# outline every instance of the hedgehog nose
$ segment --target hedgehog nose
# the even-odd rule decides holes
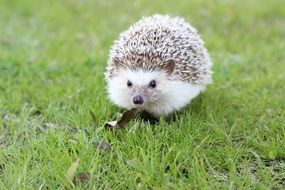
[[[137,105],[139,104],[139,105],[143,104],[143,97],[139,95],[134,97],[133,98],[133,103]]]

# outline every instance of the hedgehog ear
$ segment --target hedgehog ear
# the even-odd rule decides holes
[[[167,61],[164,67],[165,71],[166,69],[167,74],[171,75],[173,73],[175,66],[175,61],[172,59],[171,59]]]

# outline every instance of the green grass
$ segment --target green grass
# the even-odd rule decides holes
[[[285,184],[285,55],[284,51],[285,17],[285,0],[259,1],[235,1],[231,0],[217,1],[150,1],[102,1],[69,0],[59,1],[0,0],[0,189],[57,189],[66,183],[65,175],[69,167],[76,159],[81,158],[77,172],[89,172],[92,176],[88,183],[74,186],[78,189],[183,189],[285,189]],[[124,129],[115,133],[104,129],[104,123],[115,118],[118,112],[123,111],[113,105],[106,97],[104,74],[108,52],[113,40],[132,23],[142,17],[156,12],[182,16],[199,30],[214,62],[214,83],[190,105],[175,115],[176,121],[161,121],[155,125],[150,125],[139,120],[132,122]],[[113,149],[111,153],[98,150],[92,146],[92,141],[109,141]],[[100,124],[94,125],[90,115],[91,109],[96,115]],[[57,124],[60,128],[44,128],[45,123]]]

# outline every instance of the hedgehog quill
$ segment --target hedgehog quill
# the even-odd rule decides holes
[[[167,15],[159,15],[157,14],[152,16],[143,18],[135,23],[127,30],[122,32],[111,48],[105,75],[109,97],[116,105],[128,109],[138,108],[138,110],[145,111],[156,117],[165,117],[174,112],[179,110],[191,102],[191,100],[204,91],[206,87],[212,80],[212,73],[211,69],[212,63],[207,51],[201,38],[196,29],[179,17],[171,17]]]

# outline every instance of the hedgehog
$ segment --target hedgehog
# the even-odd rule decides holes
[[[110,100],[119,107],[130,109],[137,108],[137,109],[148,113],[155,117],[166,117],[175,111],[178,111],[189,103],[197,96],[204,91],[206,86],[212,82],[212,73],[211,69],[212,63],[207,51],[201,38],[196,29],[189,24],[181,17],[172,17],[168,15],[163,15],[155,14],[155,15],[144,17],[129,27],[126,31],[122,32],[117,40],[115,40],[111,48],[105,75],[107,83],[107,89]]]

